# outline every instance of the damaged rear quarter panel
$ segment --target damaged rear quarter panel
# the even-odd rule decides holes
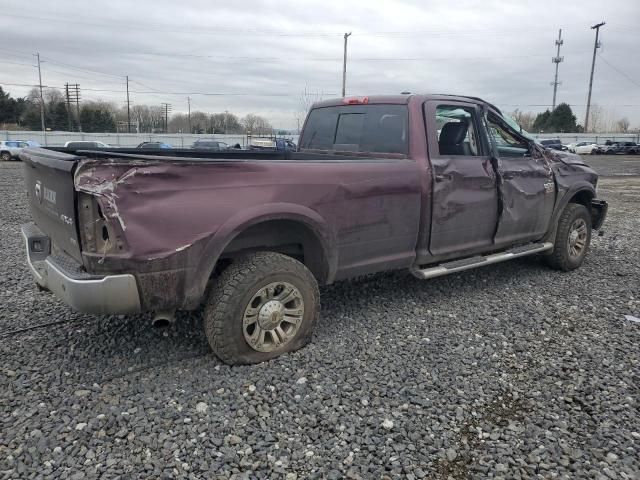
[[[126,251],[101,258],[99,253],[84,255],[90,269],[107,272],[128,271],[136,274],[147,310],[172,307],[194,308],[200,300],[215,262],[227,243],[247,226],[271,219],[291,219],[305,223],[319,238],[329,263],[329,280],[359,269],[376,269],[376,265],[409,266],[415,257],[415,247],[419,228],[421,187],[416,162],[407,159],[313,160],[208,161],[176,160],[126,160],[112,159],[86,159],[77,166],[75,177],[76,190],[95,195],[110,225],[119,230],[125,239]]]

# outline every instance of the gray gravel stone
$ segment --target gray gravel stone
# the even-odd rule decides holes
[[[99,317],[75,313],[49,294],[36,290],[26,268],[19,224],[29,221],[22,184],[22,164],[0,162],[0,478],[67,478],[80,472],[87,478],[286,478],[415,479],[508,478],[638,478],[640,474],[640,418],[637,389],[640,372],[640,327],[623,316],[640,314],[640,177],[601,178],[598,193],[611,203],[604,236],[594,236],[586,264],[576,272],[560,273],[547,269],[536,259],[524,259],[423,282],[403,272],[392,272],[334,284],[322,289],[323,312],[312,344],[300,351],[251,367],[227,367],[209,352],[198,313],[179,313],[176,324],[165,331],[153,330],[144,315]],[[620,171],[623,156],[611,159],[613,171]],[[17,333],[13,331],[50,322],[63,322]],[[607,158],[592,159],[604,166]]]

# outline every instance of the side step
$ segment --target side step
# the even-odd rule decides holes
[[[517,247],[509,250],[484,256],[477,256],[449,262],[423,269],[412,268],[411,273],[418,278],[423,279],[433,278],[445,275],[501,262],[515,258],[529,255],[549,250],[553,248],[553,244],[549,242],[543,243],[535,243]]]

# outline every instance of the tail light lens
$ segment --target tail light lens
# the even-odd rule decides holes
[[[125,244],[121,233],[103,214],[99,201],[95,196],[84,193],[79,193],[78,209],[79,225],[82,250],[87,253],[96,253],[105,255],[112,253],[119,253],[125,250]]]

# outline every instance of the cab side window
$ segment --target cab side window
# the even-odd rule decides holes
[[[502,123],[489,116],[488,121],[488,132],[496,146],[499,156],[504,157],[521,157],[527,155],[529,152],[529,143],[514,131]]]
[[[476,117],[476,113],[473,108],[453,105],[438,105],[436,109],[436,121],[438,136],[438,147],[440,156],[469,156],[473,157],[481,155],[481,149],[479,141]]]

